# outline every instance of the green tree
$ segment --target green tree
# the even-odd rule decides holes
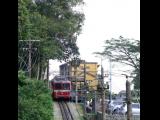
[[[40,63],[40,73],[45,70],[46,66],[46,61],[49,59],[67,60],[72,56],[77,56],[79,55],[79,51],[76,43],[77,37],[80,34],[84,19],[84,14],[76,11],[73,9],[78,5],[83,4],[83,0],[51,0],[35,0],[35,3],[31,0],[18,0],[18,36],[19,40],[37,39],[40,40],[40,49],[39,53],[40,58],[35,62],[34,63],[38,66]],[[27,64],[26,58],[23,58],[23,62],[25,60]],[[33,57],[33,59],[37,59],[34,56]],[[19,50],[19,52],[24,52],[20,50]],[[22,59],[22,57],[21,56],[20,63]]]
[[[105,47],[103,52],[95,52],[95,54],[99,54],[103,56],[106,56],[110,58],[112,62],[118,62],[127,65],[131,66],[134,69],[131,75],[133,77],[133,81],[135,89],[139,89],[140,77],[140,42],[139,40],[124,38],[121,35],[118,40],[113,38],[110,40],[106,40],[105,43]]]
[[[29,17],[29,12],[26,6],[27,6],[27,3],[23,0],[18,0],[18,38],[19,40],[23,39],[27,39],[28,37],[28,30],[27,26],[30,24]]]
[[[53,118],[53,112],[52,103],[51,94],[48,88],[47,89],[47,85],[45,85],[43,81],[36,80],[30,79],[27,78],[24,74],[24,72],[20,71],[19,70],[18,77],[19,80],[18,85],[18,120],[52,120]]]
[[[72,54],[73,55],[79,54],[77,45],[76,44],[76,40],[78,35],[80,34],[81,28],[83,24],[84,18],[84,14],[81,13],[73,10],[74,7],[78,4],[83,4],[83,1],[81,0],[74,0],[76,1],[70,0],[36,0],[35,2],[37,6],[37,12],[38,10],[40,14],[45,16],[48,18],[49,18],[52,23],[48,29],[48,33],[50,37],[54,41],[56,41],[58,47],[59,45],[60,49],[58,52],[59,56],[57,56],[57,59],[61,60],[61,59],[65,60],[69,58]]]
[[[140,102],[140,90],[136,89],[135,89],[131,91],[132,101],[135,102]]]

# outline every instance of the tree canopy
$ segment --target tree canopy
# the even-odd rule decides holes
[[[106,40],[105,42],[104,51],[102,52],[95,52],[95,54],[99,54],[103,56],[106,56],[110,58],[112,62],[117,62],[130,66],[135,69],[132,72],[131,76],[133,77],[133,82],[135,86],[133,86],[137,89],[139,89],[140,81],[140,40],[131,39],[125,38],[121,36],[120,35],[119,39],[112,38],[111,40]]]
[[[84,18],[84,14],[77,11],[73,10],[74,7],[79,4],[83,4],[82,0],[51,0],[35,0],[34,2],[31,0],[18,0],[18,26],[18,36],[19,40],[38,39],[40,39],[42,43],[42,53],[49,58],[54,59],[60,59],[64,60],[69,58],[71,54],[79,54],[77,45],[76,44],[77,36],[80,34],[83,23]]]
[[[65,60],[65,61],[71,57],[72,56],[78,56],[79,54],[79,49],[76,43],[77,39],[77,37],[81,32],[82,27],[84,19],[84,14],[73,9],[78,5],[84,4],[83,0],[18,0],[18,40],[40,40],[39,53],[40,58],[37,62],[37,64],[41,62],[43,66],[47,59],[52,59]],[[21,60],[25,61],[26,58],[23,58],[23,56],[19,56],[22,58],[18,61],[22,62]],[[20,48],[21,45],[19,45],[19,55],[25,51],[21,51]],[[22,44],[22,42],[20,43],[18,44]]]

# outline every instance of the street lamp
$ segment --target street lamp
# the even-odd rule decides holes
[[[76,100],[76,105],[78,100],[77,91],[77,80],[76,76],[77,72],[76,74],[77,70],[77,66],[78,68],[81,62],[82,61],[78,58],[73,58],[71,62],[71,66],[75,67],[74,68],[74,73],[76,84],[76,92],[75,90],[76,94],[76,97],[75,95],[76,98],[75,97]]]

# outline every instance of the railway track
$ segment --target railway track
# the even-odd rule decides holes
[[[62,101],[58,102],[61,112],[62,116],[62,118],[64,120],[74,120],[71,112],[69,108],[67,103],[63,101]]]

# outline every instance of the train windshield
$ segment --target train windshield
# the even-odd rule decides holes
[[[59,83],[55,83],[55,90],[62,89],[61,84]]]
[[[64,83],[63,85],[63,89],[66,90],[70,90],[70,84],[68,83]]]

